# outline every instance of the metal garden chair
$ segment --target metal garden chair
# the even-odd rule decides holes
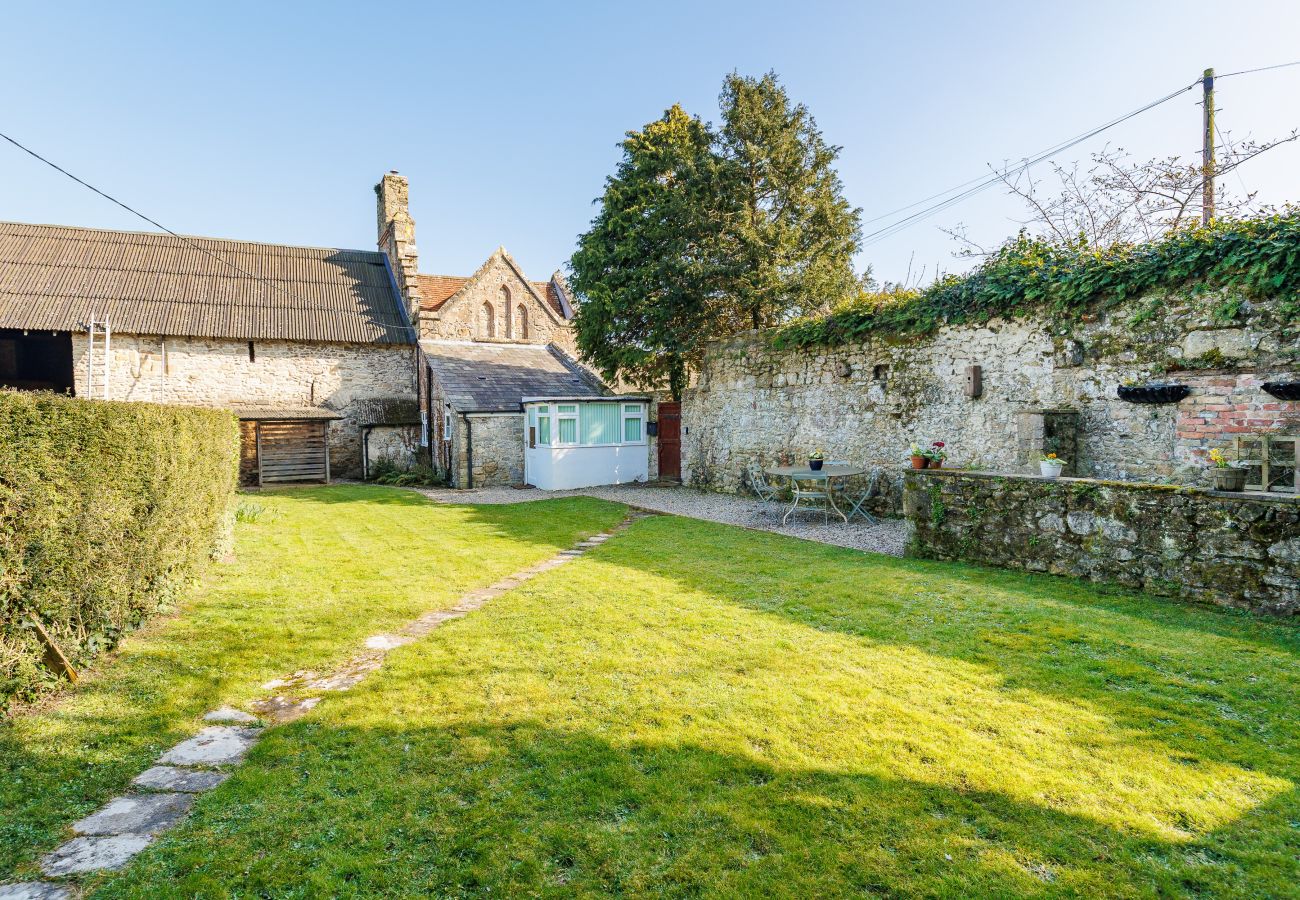
[[[779,513],[780,499],[777,490],[768,482],[761,466],[756,462],[750,462],[747,468],[747,474],[749,485],[759,500],[761,514],[774,516]]]
[[[819,509],[823,512],[824,524],[829,524],[831,504],[830,490],[826,476],[796,475],[791,478],[792,499],[793,503],[782,518],[783,526],[790,515],[802,508],[813,510]],[[809,507],[800,507],[802,502],[807,502]]]
[[[859,515],[869,524],[873,525],[878,524],[878,519],[868,512],[866,507],[869,502],[880,494],[880,486],[884,471],[881,467],[877,466],[872,468],[868,476],[866,489],[855,491],[847,487],[842,495],[848,510],[847,517],[850,522]]]

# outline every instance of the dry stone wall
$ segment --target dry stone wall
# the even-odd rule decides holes
[[[344,417],[330,426],[331,468],[336,478],[360,473],[361,441],[359,416],[366,400],[415,396],[415,347],[257,341],[250,356],[248,341],[179,338],[113,334],[110,341],[109,392],[111,399],[212,407],[327,407]],[[85,334],[73,334],[75,389],[78,396],[88,396],[87,340]],[[97,345],[95,355],[95,398],[103,395],[102,349]]]
[[[1155,595],[1243,608],[1286,617],[1300,614],[1300,500],[1273,495],[1224,493],[1195,488],[1077,479],[1048,480],[1029,475],[943,471],[907,472],[903,503],[911,532],[908,555],[941,560],[959,560],[1121,584]]]
[[[696,384],[683,399],[683,467],[688,483],[725,491],[740,490],[746,464],[797,461],[819,447],[831,458],[887,467],[894,474],[882,506],[898,509],[903,461],[910,442],[947,441],[952,465],[1025,472],[1036,467],[1036,449],[1024,440],[1043,411],[1072,413],[1076,437],[1071,462],[1075,473],[1109,479],[1208,484],[1204,458],[1212,446],[1231,451],[1243,433],[1300,433],[1300,403],[1280,401],[1260,390],[1264,380],[1300,378],[1300,347],[1286,337],[1275,305],[1210,291],[1198,295],[1165,294],[1140,298],[1078,321],[1027,319],[945,328],[921,339],[881,335],[844,347],[778,350],[762,335],[751,333],[716,343],[709,349]],[[1190,386],[1190,396],[1179,404],[1143,405],[1118,400],[1116,388],[1127,381],[1171,380]],[[968,369],[980,367],[981,394],[968,395]]]

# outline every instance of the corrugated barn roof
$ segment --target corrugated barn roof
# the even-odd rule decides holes
[[[379,252],[286,246],[217,239],[15,223],[0,223],[0,327],[69,331],[83,329],[93,315],[119,333],[256,340],[398,344],[414,343],[414,336]]]

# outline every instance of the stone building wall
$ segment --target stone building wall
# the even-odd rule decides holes
[[[479,414],[453,417],[454,473],[453,486],[461,488],[472,486],[476,488],[524,484],[524,417],[522,413],[504,413],[500,414]],[[468,430],[465,425],[466,419],[471,423]],[[472,439],[472,451],[468,445]],[[470,469],[472,463],[472,479]]]
[[[1247,433],[1300,433],[1300,403],[1277,401],[1258,386],[1273,377],[1300,378],[1300,346],[1285,337],[1275,305],[1209,292],[1199,295],[1151,295],[1071,323],[1057,319],[995,320],[983,325],[944,327],[931,336],[910,339],[881,335],[845,347],[775,350],[763,336],[752,333],[713,344],[683,404],[683,468],[687,483],[734,492],[750,459],[766,464],[803,459],[812,449],[823,448],[831,458],[887,467],[894,473],[886,504],[897,509],[904,459],[910,442],[946,441],[952,465],[1023,472],[1037,465],[1034,450],[1023,442],[1026,415],[1063,409],[1075,413],[1078,438],[1072,461],[1076,473],[1110,479],[1206,483],[1204,456],[1215,445],[1232,451],[1234,438]],[[1118,400],[1116,388],[1127,380],[1171,380],[1191,386],[1191,396],[1176,405],[1141,405]],[[982,394],[968,397],[967,376],[971,366],[980,366]]]
[[[543,295],[540,301],[534,292],[542,293],[526,284],[505,252],[497,251],[473,276],[461,294],[436,311],[421,310],[419,321],[420,339],[478,340],[502,343],[555,344],[572,356],[576,355],[570,324],[552,308]],[[484,302],[492,304],[494,319],[491,337],[488,333],[483,315]],[[512,323],[508,337],[502,287],[508,292]],[[525,337],[517,311],[521,304],[527,312],[527,331]]]
[[[336,478],[360,474],[361,438],[356,406],[362,400],[415,396],[415,347],[255,341],[251,360],[247,340],[198,339],[112,334],[110,344],[110,398],[114,399],[215,407],[326,407],[344,416],[330,426],[331,471]],[[87,338],[82,332],[73,336],[75,392],[87,397]],[[102,396],[102,357],[98,346],[95,355],[95,397]]]
[[[908,555],[941,560],[959,560],[1121,584],[1150,594],[1249,609],[1256,612],[1288,616],[1300,615],[1300,499],[1269,494],[1234,494],[1195,488],[1076,479],[1049,480],[1032,476],[938,470],[906,473],[903,504],[911,533]]]

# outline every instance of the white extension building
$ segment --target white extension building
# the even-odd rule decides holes
[[[646,481],[649,475],[648,398],[639,396],[539,396],[523,398],[525,414],[525,482],[545,490],[558,490]]]

